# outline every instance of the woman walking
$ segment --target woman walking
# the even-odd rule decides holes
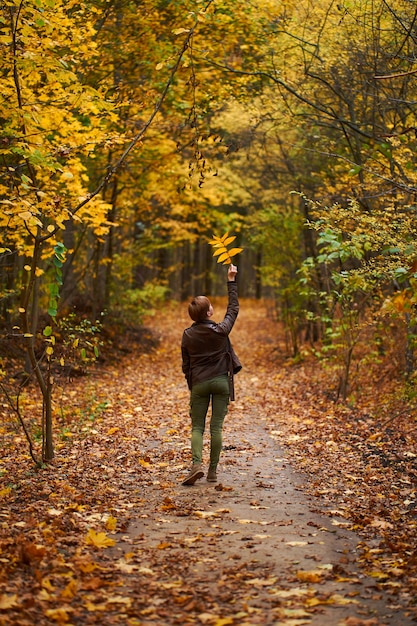
[[[222,434],[223,422],[227,412],[229,401],[234,399],[233,375],[239,371],[242,367],[230,343],[229,335],[235,323],[239,310],[236,278],[237,267],[231,264],[227,273],[228,301],[227,309],[223,322],[215,323],[212,319],[213,307],[206,296],[197,296],[189,303],[188,312],[194,323],[184,331],[182,339],[182,367],[190,392],[191,441],[192,465],[190,472],[183,481],[182,485],[191,485],[204,476],[202,465],[203,439],[208,409],[211,401],[212,411],[210,422],[210,458],[207,478],[209,482],[217,482],[217,468],[222,447]]]

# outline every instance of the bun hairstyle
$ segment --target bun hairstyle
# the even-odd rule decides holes
[[[192,299],[188,306],[188,312],[191,319],[196,322],[200,322],[205,320],[210,307],[210,303],[209,299],[205,296],[197,296]]]

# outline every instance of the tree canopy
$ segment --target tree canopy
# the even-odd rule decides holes
[[[4,341],[16,336],[24,350],[26,375],[35,376],[44,396],[47,424],[51,422],[51,370],[56,362],[63,366],[76,347],[82,360],[97,358],[97,339],[91,340],[105,319],[129,324],[140,320],[144,311],[168,295],[181,300],[196,292],[222,293],[216,261],[212,258],[209,241],[228,232],[245,251],[239,258],[243,296],[272,298],[288,333],[289,351],[296,358],[308,342],[338,371],[337,396],[347,398],[352,360],[365,331],[366,342],[380,341],[380,326],[388,318],[402,334],[402,372],[414,376],[416,248],[415,215],[416,168],[415,35],[417,8],[407,0],[301,1],[129,1],[6,0],[1,4],[0,31],[2,90],[0,96],[0,204],[0,295]],[[68,347],[61,353],[56,348],[58,339]],[[69,321],[74,312],[84,326]]]

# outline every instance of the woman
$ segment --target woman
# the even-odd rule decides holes
[[[229,336],[238,315],[239,307],[236,278],[237,267],[231,264],[227,270],[228,304],[226,313],[222,322],[216,323],[212,320],[213,308],[208,298],[204,296],[197,296],[189,303],[188,312],[194,323],[184,331],[182,339],[182,369],[185,375],[190,392],[190,414],[192,426],[191,440],[192,468],[181,484],[192,485],[203,476],[202,463],[203,440],[207,412],[211,400],[212,406],[212,414],[210,422],[210,461],[207,476],[209,482],[217,482],[217,468],[222,446],[222,429],[229,402],[234,399],[233,374],[238,372],[242,367],[230,343]]]

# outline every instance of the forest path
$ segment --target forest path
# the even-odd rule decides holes
[[[123,581],[123,595],[131,599],[130,609],[139,619],[138,624],[194,624],[251,626],[255,624],[293,626],[307,624],[318,626],[402,625],[415,623],[401,611],[396,599],[376,587],[374,579],[362,576],[357,562],[359,537],[347,530],[337,511],[329,515],[330,504],[308,495],[301,486],[304,479],[292,465],[291,448],[281,446],[280,423],[305,416],[313,399],[287,386],[282,356],[275,349],[278,329],[262,304],[243,301],[238,320],[230,338],[244,366],[236,381],[236,402],[231,404],[224,428],[224,446],[217,485],[207,483],[204,477],[192,487],[183,487],[180,482],[190,466],[188,402],[188,392],[181,372],[179,347],[183,328],[189,325],[185,307],[172,309],[146,322],[161,341],[154,353],[129,360],[119,369],[108,371],[105,389],[117,386],[118,402],[113,404],[116,420],[121,411],[124,419],[117,422],[125,440],[137,442],[129,451],[119,442],[116,447],[126,471],[119,478],[120,509],[126,512],[126,531],[118,533],[116,546],[106,551],[107,565],[115,561],[131,573]],[[220,299],[215,305],[215,318],[220,319],[226,303]],[[208,435],[205,444],[205,460],[208,454]]]
[[[244,300],[231,340],[244,366],[236,378],[236,401],[231,403],[224,427],[224,446],[216,485],[202,479],[190,488],[180,484],[190,465],[189,393],[181,369],[180,343],[183,329],[190,324],[185,305],[172,304],[145,321],[151,338],[160,338],[153,350],[146,350],[146,331],[140,344],[127,344],[125,357],[106,361],[87,378],[77,378],[56,389],[55,396],[61,416],[56,429],[56,458],[39,472],[35,470],[19,432],[9,431],[15,446],[2,461],[0,545],[0,625],[5,626],[91,626],[231,626],[407,626],[413,624],[415,568],[413,558],[415,527],[412,486],[414,453],[399,463],[385,464],[393,445],[381,450],[380,441],[369,440],[367,424],[350,409],[337,410],[324,394],[314,396],[306,364],[296,366],[287,361],[280,329],[263,303]],[[222,299],[215,301],[215,319],[221,319],[227,303]],[[347,528],[360,524],[361,537]],[[401,474],[387,474],[387,468],[397,468]],[[36,403],[36,393],[25,401]],[[205,462],[209,443],[207,432]]]

